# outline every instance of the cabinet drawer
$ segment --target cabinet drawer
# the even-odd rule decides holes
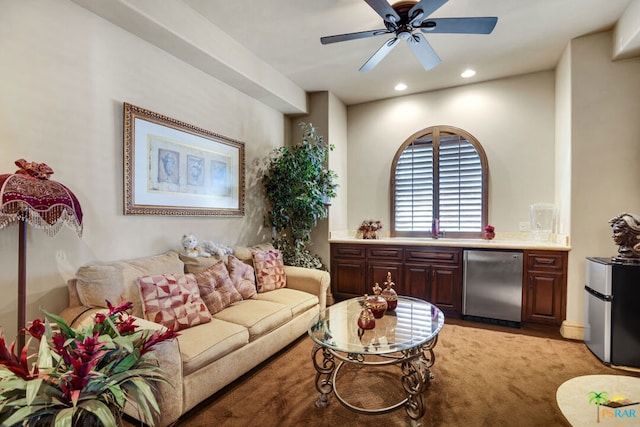
[[[361,245],[344,245],[332,245],[331,249],[332,257],[345,258],[365,258],[365,248]]]
[[[395,247],[379,246],[381,247],[371,247],[367,248],[366,253],[368,259],[378,259],[393,260],[397,260],[401,261],[403,258],[403,249]]]
[[[405,251],[405,261],[410,262],[420,262],[431,263],[446,264],[459,265],[461,250],[446,248],[447,249],[439,248],[428,249],[420,248],[407,248]]]
[[[537,252],[533,253],[527,252],[526,255],[527,268],[532,269],[556,271],[562,271],[565,265],[565,253],[561,252],[553,252]]]

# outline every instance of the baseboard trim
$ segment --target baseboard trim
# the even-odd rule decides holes
[[[570,322],[565,320],[563,321],[560,329],[560,333],[564,338],[578,340],[584,340],[584,325],[581,323]]]

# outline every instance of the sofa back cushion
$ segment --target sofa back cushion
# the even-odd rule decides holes
[[[158,274],[138,277],[137,281],[143,308],[143,314],[146,319],[177,331],[211,321],[211,315],[200,296],[199,290],[194,276],[190,274]]]
[[[279,250],[274,249],[272,250],[253,250],[253,261],[256,278],[257,292],[260,293],[282,288],[286,287],[286,276],[282,256]]]
[[[123,301],[131,301],[133,305],[132,315],[139,317],[143,317],[142,305],[136,280],[141,276],[167,273],[178,274],[184,274],[184,264],[180,259],[177,252],[170,251],[163,254],[130,260],[91,264],[80,267],[76,273],[77,283],[76,287],[80,301],[84,305],[90,307],[107,307],[105,300],[108,300],[115,305]]]
[[[234,286],[230,277],[224,261],[221,260],[202,272],[195,274],[195,279],[197,283],[201,297],[209,310],[211,314],[216,314],[235,302],[242,301],[242,296]]]
[[[254,268],[249,265],[241,261],[233,255],[229,255],[227,262],[227,269],[232,282],[234,286],[242,296],[243,299],[255,299],[257,296]]]

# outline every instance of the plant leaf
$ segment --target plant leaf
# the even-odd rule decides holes
[[[55,418],[54,427],[73,427],[73,417],[77,409],[78,408],[73,407],[67,408],[61,410],[57,413]]]
[[[38,395],[38,392],[43,381],[42,377],[32,380],[28,381],[26,385],[26,397],[27,405],[32,405],[34,401]]]
[[[90,399],[92,400],[87,400],[80,403],[79,407],[87,411],[96,415],[101,422],[103,426],[116,426],[116,421],[111,411],[107,405],[100,401],[95,399]]]

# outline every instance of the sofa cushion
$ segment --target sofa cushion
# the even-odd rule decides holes
[[[286,278],[282,256],[279,250],[257,250],[253,251],[253,257],[257,289],[258,293],[270,291],[275,289],[284,288],[286,285]]]
[[[241,325],[248,329],[251,341],[267,333],[289,321],[292,317],[290,308],[286,305],[269,301],[263,301],[256,299],[251,299],[238,302],[232,305],[220,312],[215,314],[214,318]]]
[[[233,255],[242,262],[249,265],[253,267],[253,251],[258,250],[273,250],[275,249],[271,243],[262,243],[251,247],[241,246],[237,246],[233,248]]]
[[[137,280],[139,286],[143,309],[144,318],[172,329],[178,331],[203,323],[211,321],[211,315],[200,297],[198,286],[193,275],[175,274],[141,276]]]
[[[206,270],[194,275],[202,298],[212,314],[218,313],[233,303],[242,300],[242,296],[234,286],[232,282],[224,262],[220,260]]]
[[[228,255],[227,267],[231,280],[234,286],[242,296],[243,299],[255,299],[257,295],[255,280],[255,273],[253,267],[246,264],[241,261],[233,255]]]
[[[206,270],[208,268],[220,261],[220,258],[214,257],[190,257],[180,253],[179,257],[184,264],[184,272],[189,273],[196,274]]]
[[[282,288],[269,292],[261,293],[257,296],[259,300],[275,302],[288,306],[291,310],[292,316],[294,317],[308,310],[319,303],[319,300],[317,296],[309,293],[293,289],[286,288]]]
[[[178,340],[182,357],[184,375],[188,375],[205,366],[247,344],[249,340],[249,334],[248,329],[240,325],[213,318],[211,322],[179,332]]]
[[[170,251],[163,254],[130,260],[91,264],[80,267],[76,273],[77,283],[76,287],[79,298],[83,305],[90,307],[99,307],[108,308],[105,300],[109,300],[113,305],[125,301],[131,301],[134,307],[132,311],[133,316],[143,317],[142,305],[136,280],[139,276],[169,273],[184,274],[184,265],[175,251]]]

